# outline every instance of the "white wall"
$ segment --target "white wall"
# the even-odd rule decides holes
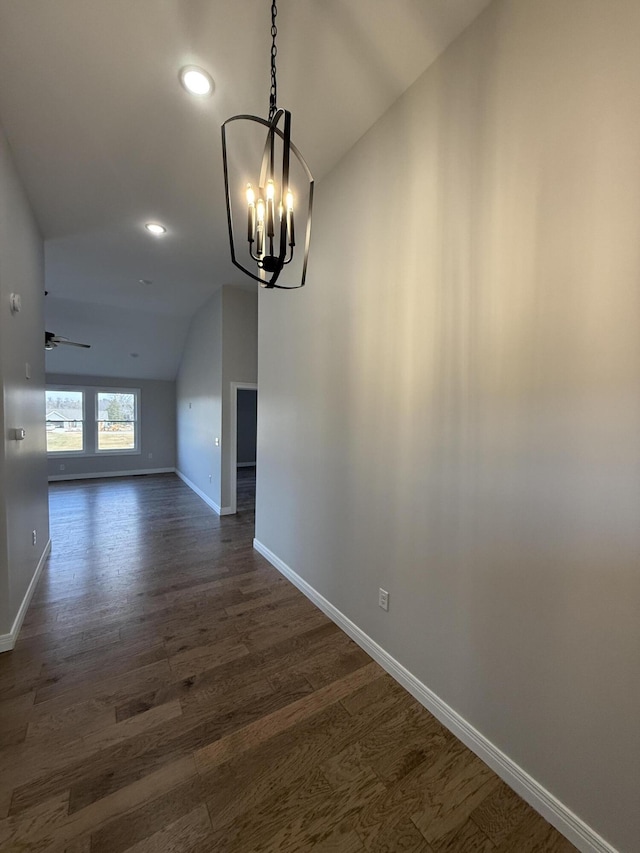
[[[221,505],[221,446],[215,446],[215,437],[221,440],[222,432],[222,290],[218,290],[194,317],[189,330],[176,382],[177,408],[177,470],[193,484],[219,509]]]
[[[23,611],[22,606],[48,542],[49,533],[44,414],[44,330],[43,309],[44,289],[42,240],[16,172],[6,138],[0,128],[0,377],[2,385],[2,425],[3,439],[0,465],[0,649],[10,648],[15,640],[16,619]],[[11,314],[9,298],[12,291],[21,295],[22,311]],[[26,440],[16,442],[13,437],[15,428],[26,429]],[[32,544],[32,530],[37,534],[37,545]],[[26,363],[30,365],[30,379],[26,378]]]
[[[177,470],[220,512],[228,511],[230,506],[230,467],[231,461],[230,440],[231,382],[257,382],[257,294],[253,291],[245,291],[236,286],[225,286],[218,290],[195,316],[190,328],[177,379]],[[216,436],[221,440],[219,446],[215,446]]]
[[[133,471],[151,471],[176,467],[176,394],[175,381],[114,378],[110,377],[47,373],[46,380],[48,386],[56,385],[109,388],[136,388],[140,390],[140,410],[138,414],[140,435],[140,454],[122,454],[75,456],[50,455],[48,459],[48,476],[54,477],[96,474]],[[91,421],[87,421],[87,441],[90,445],[94,440]]]
[[[551,793],[621,851],[637,851],[640,832],[638,798],[640,679],[640,109],[640,4],[627,0],[512,0],[492,4],[318,186],[307,288],[293,293],[261,292],[259,344],[260,384],[256,537]],[[376,606],[379,586],[391,591],[388,614]]]

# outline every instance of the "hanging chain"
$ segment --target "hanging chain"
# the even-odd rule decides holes
[[[277,28],[276,23],[277,9],[276,0],[273,0],[271,6],[271,34],[272,38],[271,55],[271,80],[269,110],[269,121],[271,122],[277,110],[277,94],[276,63],[277,48],[276,44]]]

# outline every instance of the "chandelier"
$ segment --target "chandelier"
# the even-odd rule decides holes
[[[291,140],[291,112],[277,107],[276,37],[277,2],[273,0],[271,7],[271,82],[268,119],[250,115],[236,115],[226,120],[222,126],[222,145],[227,213],[232,263],[266,288],[295,289],[305,284],[310,239],[313,196],[313,177],[303,157]],[[279,277],[288,266],[292,275],[282,275],[295,283],[284,283]],[[304,238],[303,248],[296,244],[296,229]],[[245,222],[247,226],[234,224],[234,212],[236,221]],[[247,166],[248,161],[253,162],[253,172]]]

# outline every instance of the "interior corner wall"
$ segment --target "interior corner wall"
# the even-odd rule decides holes
[[[44,412],[44,318],[43,314],[44,286],[43,243],[19,179],[6,138],[0,128],[0,377],[2,388],[2,448],[0,459],[0,648],[10,648],[15,640],[16,618],[23,614],[38,567],[42,566],[49,535]],[[17,293],[21,298],[22,306],[20,312],[11,312],[10,293]],[[25,429],[25,440],[15,440],[15,429]],[[31,539],[36,530],[36,545]]]
[[[640,672],[640,239],[640,4],[626,0],[504,1],[490,6],[318,185],[307,284],[301,292],[260,294],[258,460],[256,538],[579,818],[621,852],[634,853],[640,838],[638,799]],[[378,587],[390,591],[389,613],[378,608]]]
[[[193,485],[219,512],[221,507],[221,445],[216,446],[216,439],[222,440],[222,289],[219,289],[194,316],[187,337],[176,382],[177,434],[177,471]]]
[[[235,382],[258,383],[257,353],[258,329],[258,301],[257,288],[250,291],[227,285],[223,289],[223,387],[222,398],[223,402],[222,441],[222,506],[227,507],[231,504],[231,489],[230,485],[231,467],[236,465],[236,460],[231,458],[231,409],[234,402],[231,397],[231,384]]]
[[[66,478],[108,475],[116,473],[158,471],[176,468],[176,382],[168,380],[145,380],[69,374],[46,374],[47,385],[111,388],[135,388],[140,390],[140,410],[138,414],[140,437],[140,454],[89,454],[85,456],[48,456],[48,478]],[[91,421],[87,419],[87,429],[91,429]]]

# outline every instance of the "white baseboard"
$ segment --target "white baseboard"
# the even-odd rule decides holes
[[[39,579],[51,549],[51,539],[49,539],[46,544],[38,562],[36,569],[16,616],[9,634],[0,634],[0,652],[10,651],[14,648],[20,630]]]
[[[293,570],[258,540],[253,539],[254,548],[264,557],[373,658],[397,681],[455,735],[501,777],[504,781],[583,853],[618,853],[615,849],[588,825],[432,691]]]
[[[180,479],[206,503],[211,508],[220,516],[233,513],[230,507],[221,507],[217,504],[198,487],[188,478],[176,468],[175,472]]]
[[[175,468],[172,467],[168,468],[140,469],[111,472],[104,472],[73,474],[51,475],[47,478],[49,482],[76,480],[85,479],[96,479],[107,478],[158,474],[167,473],[177,473]]]

